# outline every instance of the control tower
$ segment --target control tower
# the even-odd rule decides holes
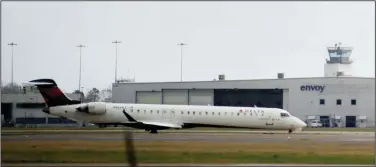
[[[352,76],[352,70],[351,66],[353,61],[349,59],[352,51],[352,47],[340,47],[341,43],[337,43],[334,47],[329,47],[327,48],[329,55],[329,59],[326,60],[326,63],[324,69],[325,73],[325,77],[339,77]]]

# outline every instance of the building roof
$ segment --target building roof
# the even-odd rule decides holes
[[[235,82],[254,81],[266,81],[285,80],[300,80],[307,79],[305,80],[320,79],[332,79],[336,78],[347,79],[365,79],[369,80],[374,79],[372,80],[376,79],[372,77],[359,77],[347,76],[345,77],[315,77],[297,78],[279,78],[261,79],[252,79],[234,80],[216,80],[198,81],[187,81],[179,82],[181,81],[159,82],[132,82],[116,83],[116,85],[129,84],[158,84],[169,83],[173,84],[184,83],[197,83],[216,82]],[[115,85],[115,83],[112,84]]]

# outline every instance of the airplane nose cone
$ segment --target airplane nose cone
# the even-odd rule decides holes
[[[296,122],[299,128],[303,128],[307,127],[307,124],[301,120],[297,118],[296,117]]]

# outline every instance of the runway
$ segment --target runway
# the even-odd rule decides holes
[[[165,133],[161,132],[157,134],[151,134],[146,132],[144,133],[133,133],[133,139],[136,141],[199,141],[222,142],[275,142],[298,141],[304,141],[321,142],[325,143],[332,142],[359,143],[368,144],[374,142],[374,135],[370,135],[370,133],[353,133],[331,134],[301,134],[297,133],[289,135],[292,138],[288,139],[288,134],[268,134],[246,133],[233,133],[229,132],[223,133],[197,133],[193,132],[189,133],[182,133],[178,132],[174,133]],[[124,140],[124,134],[120,133],[11,133],[13,134],[2,133],[2,141],[18,141],[23,140],[27,141],[36,140],[79,140],[102,141],[117,141]]]

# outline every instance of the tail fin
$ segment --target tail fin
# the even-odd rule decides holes
[[[44,99],[44,100],[48,107],[58,106],[63,105],[78,104],[82,103],[80,101],[76,100],[72,100],[63,93],[58,87],[54,80],[50,79],[39,79],[35,80],[29,81],[31,84],[37,86],[37,87],[41,94]]]

